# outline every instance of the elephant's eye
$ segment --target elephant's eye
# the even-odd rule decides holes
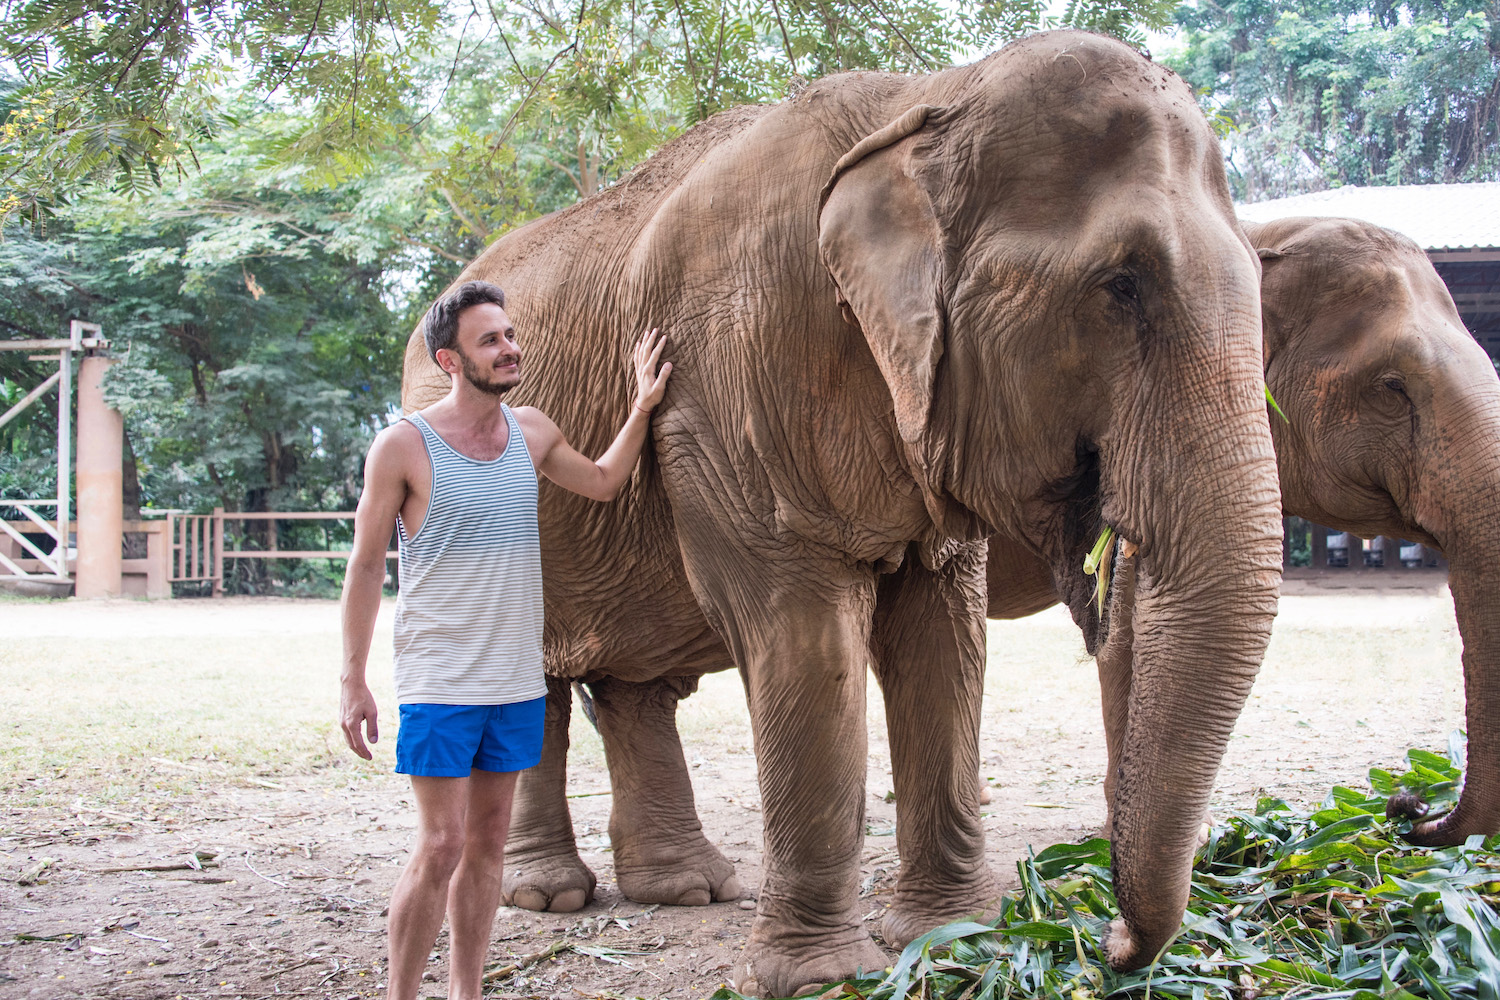
[[[1123,304],[1137,308],[1140,304],[1140,295],[1138,286],[1134,277],[1127,275],[1119,275],[1109,283],[1108,288],[1112,295]]]
[[[1405,384],[1403,379],[1397,376],[1389,376],[1384,379],[1382,383],[1385,388],[1393,392],[1404,394],[1405,390]]]

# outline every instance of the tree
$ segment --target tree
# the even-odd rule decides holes
[[[1500,2],[1493,0],[1412,0],[1390,3],[1379,0],[1301,0],[1291,4],[1262,0],[1199,0],[1176,15],[1185,35],[1184,49],[1165,60],[1203,94],[1206,109],[1228,122],[1227,151],[1236,196],[1250,201],[1351,184],[1427,183],[1490,180],[1500,176]]]

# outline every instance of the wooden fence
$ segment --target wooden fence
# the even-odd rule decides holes
[[[352,552],[342,549],[281,549],[278,544],[277,521],[351,520],[354,512],[228,512],[216,507],[211,514],[168,513],[163,519],[123,522],[124,533],[145,535],[146,556],[122,560],[122,592],[129,596],[171,597],[173,584],[207,584],[214,597],[223,596],[225,569],[229,560],[258,559],[347,559]],[[70,554],[66,564],[61,563],[61,547],[53,530],[46,539],[28,538],[50,527],[43,521],[40,529],[29,519],[25,521],[0,521],[0,565],[18,572],[58,574],[62,568],[70,575],[77,558]],[[226,523],[270,522],[265,549],[226,548]],[[398,551],[386,551],[387,559],[399,558]],[[76,531],[76,521],[67,525],[70,536]]]

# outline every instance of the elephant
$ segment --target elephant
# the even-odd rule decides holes
[[[1500,383],[1488,353],[1469,335],[1441,278],[1419,246],[1400,234],[1356,219],[1289,218],[1244,226],[1264,265],[1262,295],[1267,383],[1287,418],[1272,417],[1284,513],[1366,537],[1382,535],[1418,540],[1443,552],[1450,562],[1450,584],[1461,635],[1469,739],[1468,772],[1457,807],[1441,817],[1424,818],[1425,806],[1407,795],[1392,799],[1392,811],[1415,822],[1406,839],[1420,845],[1457,845],[1473,834],[1500,834],[1500,606],[1492,578],[1500,546],[1493,523],[1500,480]],[[1112,802],[1132,703],[1132,651],[1127,606],[1134,583],[1134,560],[1120,560],[1107,614],[1121,621],[1097,655],[1110,764],[1105,772],[1106,799]],[[989,618],[1019,618],[1057,602],[1048,565],[1015,539],[992,538],[987,565]]]
[[[513,397],[546,410],[583,451],[601,451],[627,402],[624,360],[639,328],[659,326],[675,371],[635,477],[613,505],[593,505],[543,485],[539,510],[546,607],[547,726],[542,762],[519,781],[503,893],[514,904],[563,910],[584,905],[595,881],[575,851],[564,786],[571,681],[590,684],[615,794],[610,830],[620,889],[634,899],[697,903],[738,894],[732,867],[702,836],[672,712],[704,672],[737,667],[747,692],[762,800],[764,873],[755,916],[732,975],[742,992],[781,995],[888,964],[856,912],[865,791],[864,679],[871,665],[886,698],[898,812],[899,885],[881,931],[898,945],[947,920],[988,911],[998,899],[977,807],[979,705],[983,681],[986,540],[997,532],[1026,540],[1076,607],[1090,600],[1081,557],[1106,522],[1139,545],[1137,697],[1159,730],[1127,733],[1113,849],[1120,911],[1107,936],[1108,960],[1121,970],[1145,965],[1181,924],[1199,815],[1268,640],[1279,588],[1281,535],[1272,443],[1262,396],[1259,263],[1234,218],[1219,145],[1186,84],[1127,45],[1083,32],[1048,32],[1017,41],[974,64],[923,76],[860,72],[828,76],[777,105],[728,110],[686,132],[612,187],[500,238],[458,277],[500,283],[535,371]],[[417,332],[407,346],[402,405],[414,410],[447,390]],[[1217,713],[1198,710],[1203,684],[1222,695]]]

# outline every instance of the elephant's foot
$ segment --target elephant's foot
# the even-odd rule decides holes
[[[630,857],[633,852],[617,850],[615,856],[616,879],[623,895],[636,902],[691,906],[699,906],[738,899],[743,894],[734,867],[713,845],[701,839],[688,852],[674,852],[672,856],[636,861]]]
[[[851,923],[829,928],[798,928],[794,931],[763,916],[757,916],[746,945],[732,972],[735,989],[750,997],[786,997],[810,992],[813,987],[855,976],[875,973],[891,964],[888,955],[875,944],[861,924]]]
[[[564,855],[517,858],[507,856],[502,884],[502,903],[530,910],[561,913],[578,911],[593,899],[596,882],[594,874],[575,853]]]
[[[998,882],[986,871],[979,883],[960,892],[925,889],[902,890],[898,885],[897,895],[881,924],[881,934],[887,944],[896,948],[902,948],[922,934],[946,923],[964,919],[988,919],[996,914],[1002,894]]]

